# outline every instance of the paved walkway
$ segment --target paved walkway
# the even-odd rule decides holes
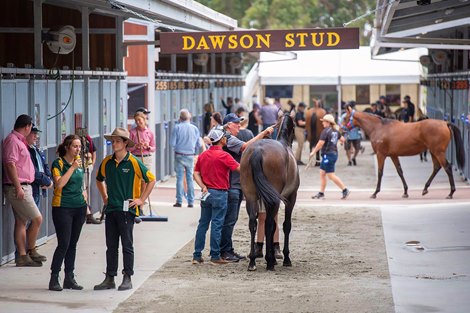
[[[375,157],[370,154],[371,148],[366,142],[366,152],[358,157],[358,167],[347,167],[344,155],[339,158],[337,173],[353,191],[347,201],[339,201],[340,193],[336,186],[328,185],[325,200],[314,201],[309,197],[318,191],[318,168],[306,170],[301,166],[301,186],[297,204],[304,206],[373,206],[382,208],[386,243],[395,304],[398,312],[410,312],[409,308],[414,308],[413,312],[430,312],[432,308],[438,308],[443,312],[460,312],[456,310],[442,310],[443,300],[438,300],[436,295],[448,295],[451,287],[468,293],[470,272],[468,262],[451,263],[452,260],[469,260],[470,250],[466,248],[470,238],[468,227],[470,212],[470,186],[454,174],[458,188],[453,200],[445,200],[449,187],[446,175],[442,170],[436,177],[427,196],[421,197],[421,191],[427,178],[431,172],[431,163],[420,163],[418,157],[401,158],[409,189],[410,198],[402,199],[401,183],[391,163],[386,164],[382,190],[375,201],[368,198],[375,188],[375,179],[365,180],[361,174],[375,171],[374,163]],[[0,267],[0,312],[110,312],[134,292],[139,292],[139,286],[155,271],[193,238],[199,215],[199,208],[173,208],[176,180],[172,179],[158,184],[152,195],[151,203],[155,213],[169,217],[169,222],[143,222],[135,226],[135,275],[133,279],[134,290],[128,291],[93,291],[93,286],[104,279],[105,257],[104,225],[85,225],[79,242],[76,266],[77,281],[86,288],[82,291],[50,292],[48,288],[50,262],[57,243],[54,238],[38,249],[49,258],[42,268],[17,268],[11,263]],[[404,242],[416,239],[425,245],[426,253],[405,249]],[[456,302],[456,308],[470,307],[470,302]],[[431,290],[427,297],[422,297],[420,291]],[[460,295],[453,293],[451,301]],[[443,263],[449,266],[442,272]],[[436,232],[441,226],[444,233]],[[419,261],[415,256],[424,256]],[[444,293],[438,293],[443,290],[449,291]],[[121,279],[118,275],[118,285]],[[439,239],[439,243],[432,240]]]

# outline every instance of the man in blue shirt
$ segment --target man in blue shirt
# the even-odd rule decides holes
[[[26,138],[28,145],[28,149],[30,153],[33,164],[35,168],[35,179],[32,183],[33,197],[36,204],[39,209],[40,205],[40,198],[41,192],[43,197],[46,197],[46,189],[53,186],[51,177],[52,175],[45,158],[44,154],[40,151],[36,145],[39,137],[37,133],[42,132],[36,127],[32,127],[31,132]]]
[[[170,142],[175,152],[175,167],[177,183],[176,188],[176,203],[172,206],[181,208],[184,194],[184,175],[186,176],[187,188],[187,195],[188,207],[193,207],[194,201],[194,186],[193,182],[194,158],[200,147],[200,133],[198,128],[190,122],[191,116],[190,112],[186,109],[182,109],[180,112],[180,117],[179,122],[173,129],[171,136]]]

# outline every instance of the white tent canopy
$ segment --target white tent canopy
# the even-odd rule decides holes
[[[260,78],[261,85],[311,85],[366,84],[414,84],[419,83],[421,68],[419,61],[419,56],[427,53],[427,49],[415,49],[391,53],[379,58],[371,60],[371,51],[369,47],[359,47],[361,49],[308,51],[297,51],[293,53],[277,53],[265,52],[260,54],[260,65],[258,74]],[[297,59],[291,59],[297,54]]]

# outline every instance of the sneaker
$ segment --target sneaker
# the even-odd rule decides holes
[[[239,262],[239,258],[236,257],[236,256],[229,252],[225,252],[221,254],[221,259],[222,259],[228,262],[232,263]]]
[[[192,263],[193,265],[202,264],[204,263],[204,261],[202,257],[198,258],[194,258],[192,259]]]
[[[16,261],[16,266],[19,267],[40,267],[42,266],[42,262],[38,262],[33,260],[29,255],[22,255],[21,257],[20,255]]]
[[[233,255],[239,259],[240,260],[245,260],[246,258],[246,256],[242,255],[239,254],[234,251],[232,251],[232,255]]]
[[[352,162],[355,167],[357,165],[356,160],[357,159],[352,159]]]
[[[172,206],[175,207],[182,207],[182,204],[180,203],[176,203]]]
[[[212,265],[224,265],[229,263],[229,262],[221,258],[217,259],[211,259],[210,262]]]
[[[324,193],[320,192],[318,193],[314,196],[312,196],[312,199],[325,199],[325,197]]]
[[[346,199],[350,193],[349,189],[345,188],[342,192],[342,195],[341,199]]]

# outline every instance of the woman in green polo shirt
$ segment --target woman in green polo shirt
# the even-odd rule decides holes
[[[59,145],[57,152],[59,156],[52,164],[52,172],[54,184],[54,194],[52,202],[52,213],[53,221],[56,231],[58,245],[54,253],[51,268],[51,278],[49,284],[49,290],[59,291],[63,290],[58,281],[58,277],[63,261],[65,274],[63,288],[79,290],[84,289],[74,280],[74,267],[77,243],[86,217],[86,210],[87,206],[84,195],[83,188],[84,171],[80,165],[81,161],[79,155],[81,148],[81,139],[76,135],[70,135],[64,138],[63,143]]]

